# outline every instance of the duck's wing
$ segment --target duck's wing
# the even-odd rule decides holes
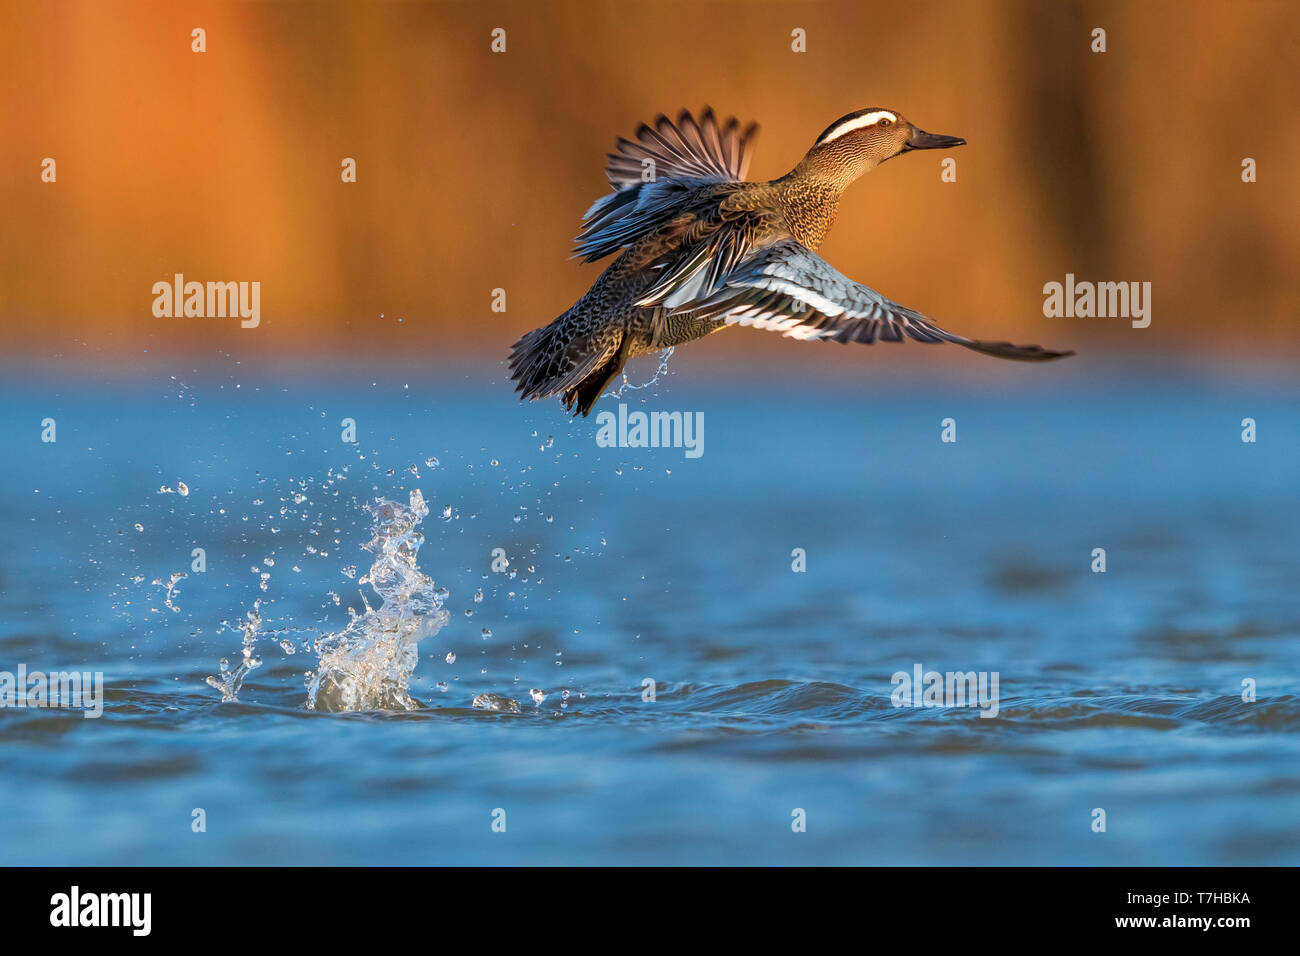
[[[615,153],[609,154],[606,172],[610,185],[615,191],[640,186],[649,179],[681,178],[717,182],[743,181],[750,161],[757,124],[742,125],[734,116],[720,122],[711,107],[705,107],[698,121],[686,110],[681,111],[676,124],[661,113],[652,124],[641,124],[633,141],[619,137]]]
[[[999,358],[1028,361],[1048,360],[1073,355],[1072,351],[1049,350],[1038,346],[974,340],[943,330],[924,315],[893,302],[876,291],[843,275],[819,256],[791,238],[763,246],[734,265],[714,283],[695,288],[692,301],[674,303],[672,313],[777,331],[800,340],[825,340],[871,344],[880,341],[898,342],[908,338],[925,343],[951,342]]]
[[[593,261],[620,250],[672,220],[703,191],[720,184],[743,181],[751,158],[757,124],[742,125],[734,116],[720,123],[712,109],[706,106],[698,121],[684,109],[675,123],[662,114],[651,124],[642,124],[633,140],[619,138],[615,153],[609,154],[606,175],[614,192],[598,199],[584,214],[582,232],[575,241],[574,255]]]

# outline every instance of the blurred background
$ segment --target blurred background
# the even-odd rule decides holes
[[[0,863],[641,862],[1294,864],[1300,860],[1300,660],[1297,329],[1300,5],[1288,2],[364,3],[0,2],[0,441],[0,668],[102,670],[107,690],[102,720],[54,709],[0,710],[0,754],[19,787],[0,790]],[[606,190],[604,155],[643,120],[706,104],[761,124],[751,178],[784,175],[830,122],[859,107],[891,106],[928,131],[965,136],[967,148],[891,161],[849,190],[822,254],[839,269],[962,334],[1079,350],[1060,364],[1003,363],[956,348],[816,346],[739,328],[681,349],[656,385],[601,401],[705,415],[707,453],[596,446],[594,419],[569,420],[555,400],[521,406],[503,380],[508,344],[566,309],[604,268],[567,259],[583,210]],[[423,641],[410,692],[429,707],[406,714],[307,712],[303,682],[319,644],[377,599],[367,582],[374,499],[410,502],[417,490],[430,506],[418,566],[445,590],[451,623]],[[999,720],[964,708],[893,708],[891,675],[915,667],[1002,674]],[[153,316],[153,284],[179,273],[198,281],[261,282],[261,322]],[[1151,320],[1043,317],[1043,284],[1078,280],[1152,283]],[[245,652],[264,660],[230,703],[206,680]],[[495,807],[510,808],[509,839],[488,829]],[[211,813],[211,835],[190,832],[192,808]],[[809,832],[792,836],[791,807],[808,809]],[[1095,807],[1112,815],[1109,835],[1091,830]],[[939,440],[948,419],[960,420],[959,443]],[[942,159],[957,159],[957,182],[940,181]]]
[[[707,105],[762,125],[751,179],[783,175],[832,119],[863,106],[895,107],[924,129],[968,138],[959,152],[910,156],[877,170],[850,191],[822,253],[841,270],[967,334],[1096,351],[1274,355],[1295,350],[1300,226],[1298,45],[1300,9],[1294,2],[1041,3],[1034,0],[895,3],[110,3],[6,2],[0,14],[0,210],[0,348],[6,356],[116,358],[229,349],[288,357],[378,356],[407,360],[503,352],[518,334],[552,319],[582,293],[606,263],[579,266],[566,258],[583,209],[605,190],[604,153],[654,114]],[[179,272],[194,280],[261,281],[262,326],[249,331],[228,320],[154,318],[152,284]],[[1153,324],[1140,332],[1121,319],[1044,319],[1042,286],[1070,272],[1080,280],[1152,282]],[[717,359],[779,353],[785,359],[854,368],[864,357],[856,350],[802,348],[773,336],[735,332],[691,347]],[[901,347],[892,361],[974,361]],[[940,182],[940,159],[957,158],[957,183]],[[342,158],[357,160],[357,183],[340,181]],[[1258,183],[1242,183],[1243,158],[1257,160]],[[43,158],[57,160],[57,183],[41,182]],[[491,53],[491,30],[506,29],[506,53]],[[494,288],[507,290],[508,312],[490,311]],[[1106,29],[1107,53],[1090,52],[1095,27]],[[791,52],[792,29],[806,30],[807,53]],[[206,30],[206,53],[190,52],[193,28]]]

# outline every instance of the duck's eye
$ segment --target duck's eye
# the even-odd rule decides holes
[[[891,121],[887,118],[883,118],[879,120],[877,125],[880,127],[887,127],[891,125]]]

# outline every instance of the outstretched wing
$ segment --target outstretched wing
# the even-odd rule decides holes
[[[758,125],[742,126],[734,116],[720,123],[711,108],[706,107],[698,121],[684,109],[675,124],[662,114],[653,125],[642,124],[634,141],[619,138],[616,152],[609,155],[606,173],[614,192],[599,199],[584,214],[583,231],[575,241],[574,255],[593,261],[620,250],[671,221],[702,192],[725,183],[744,181]]]
[[[1055,359],[1075,354],[1071,351],[1053,351],[1038,346],[974,340],[943,330],[924,315],[893,302],[871,288],[851,280],[797,241],[787,238],[759,249],[729,270],[710,290],[702,289],[694,301],[678,304],[672,314],[704,319],[721,319],[728,323],[777,331],[798,339],[872,344],[878,341],[903,341],[906,337],[924,343],[950,342],[990,355],[1013,360],[1035,361]]]
[[[720,182],[742,181],[746,174],[758,125],[751,123],[742,129],[740,122],[733,116],[720,124],[711,107],[706,107],[697,122],[687,109],[680,112],[676,125],[661,113],[652,125],[642,123],[633,142],[621,137],[617,141],[617,152],[609,154],[606,172],[611,188],[621,190],[639,186],[645,182],[647,167],[656,179],[673,178]]]

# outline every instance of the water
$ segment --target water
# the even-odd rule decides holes
[[[493,367],[367,378],[329,369],[294,375],[238,366],[199,373],[146,369],[112,384],[51,367],[9,372],[0,395],[8,458],[0,477],[0,668],[102,670],[108,688],[100,720],[62,709],[0,709],[0,751],[9,785],[0,792],[0,863],[970,863],[1300,863],[1300,512],[1297,508],[1297,389],[1244,374],[1236,386],[1145,371],[1112,380],[1004,376],[981,388],[934,381],[839,384],[785,372],[706,385],[707,368],[678,359],[654,387],[622,394],[628,408],[703,411],[705,450],[596,448],[594,419],[568,424],[555,403],[519,407]],[[927,670],[997,673],[999,709],[892,707],[893,674]],[[1258,421],[1259,441],[1240,442],[1242,418]],[[938,440],[945,417],[957,420],[957,443]],[[57,421],[56,443],[38,441],[44,418]],[[1106,573],[1093,573],[1094,548],[1106,549]],[[1092,832],[1095,808],[1106,811],[1106,833]]]
[[[419,526],[430,512],[419,489],[410,492],[408,505],[380,498],[367,507],[374,519],[374,535],[364,547],[376,557],[372,566],[358,583],[371,586],[379,600],[376,608],[363,593],[364,614],[352,613],[352,619],[345,630],[318,638],[310,647],[320,659],[308,678],[307,709],[336,712],[417,710],[422,705],[410,696],[410,682],[419,660],[419,641],[435,636],[450,620],[443,606],[444,595],[416,564],[424,538]]]

